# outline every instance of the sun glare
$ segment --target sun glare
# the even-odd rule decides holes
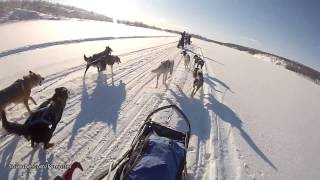
[[[140,12],[141,12],[142,9],[140,9],[137,1],[127,0],[89,0],[91,1],[85,0],[79,0],[81,1],[77,1],[77,4],[81,5],[82,7],[111,17],[115,19],[134,20],[138,20],[142,18],[143,18]]]

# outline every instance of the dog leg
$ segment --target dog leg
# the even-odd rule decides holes
[[[193,96],[196,94],[200,87],[201,86],[197,86],[196,88],[195,86],[195,90]]]
[[[158,80],[160,75],[158,73],[157,75],[156,88],[158,87]]]
[[[191,93],[191,97],[195,96],[194,95],[194,86]]]
[[[30,96],[29,97],[29,98],[36,106],[37,104],[34,99]]]
[[[113,77],[113,65],[111,65],[111,73]]]
[[[88,65],[87,64],[86,69],[84,75],[85,77],[87,70],[88,70],[90,66]]]
[[[32,138],[31,141],[31,147],[34,148],[35,146],[34,147],[34,142]]]
[[[24,100],[24,103],[26,108],[31,115],[31,112],[30,108],[28,104],[28,99]]]
[[[163,84],[165,84],[165,72],[163,75]]]

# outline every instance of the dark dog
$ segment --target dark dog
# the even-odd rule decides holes
[[[106,65],[112,66],[111,67],[111,73],[113,76],[113,67],[114,63],[121,63],[120,58],[117,56],[109,55],[105,55],[107,56],[102,56],[94,61],[91,61],[90,58],[92,57],[87,58],[87,60],[85,56],[85,60],[87,61],[87,64],[86,69],[84,75],[85,77],[86,73],[90,66],[96,66],[99,72],[106,70]]]
[[[194,57],[194,67],[197,67],[198,69],[199,65],[202,70],[203,67],[205,62],[204,61],[204,60],[197,55],[194,55],[193,59]]]
[[[92,62],[93,61],[94,61],[103,56],[110,55],[112,51],[112,49],[108,46],[107,46],[104,51],[101,52],[93,55],[90,57]],[[85,59],[86,61],[86,57],[84,54]]]
[[[49,99],[42,103],[35,112],[32,113],[24,124],[20,124],[9,122],[7,120],[5,112],[1,110],[2,123],[5,130],[11,133],[19,135],[23,135],[26,139],[31,140],[31,146],[34,147],[34,143],[38,143],[43,142],[45,149],[49,148],[53,146],[53,144],[49,142],[55,130],[58,123],[60,122],[65,105],[68,98],[68,91],[65,87],[55,88],[55,93],[52,98]]]
[[[87,63],[87,65],[84,76],[85,75],[87,71],[90,66],[96,66],[98,71],[99,72],[104,71],[106,68],[106,62],[104,60],[105,58],[109,58],[112,51],[112,50],[108,45],[105,50],[99,53],[93,55],[89,57],[88,58],[85,54],[84,57],[84,59]]]
[[[203,73],[201,71],[200,72],[198,68],[196,68],[193,75],[194,76],[193,89],[191,95],[192,98],[196,93],[203,85],[204,80],[203,77]]]
[[[197,66],[195,69],[194,67],[193,74],[193,78],[196,78],[197,76],[197,72],[198,74],[199,68]]]

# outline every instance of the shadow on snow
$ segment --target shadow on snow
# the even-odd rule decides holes
[[[68,144],[69,149],[72,145],[74,140],[77,133],[78,129],[84,126],[88,123],[102,121],[100,122],[105,122],[109,125],[111,125],[113,130],[116,130],[117,121],[119,112],[121,105],[125,99],[126,93],[125,85],[120,79],[120,83],[116,86],[113,85],[109,86],[107,84],[107,79],[105,74],[99,74],[96,82],[96,86],[91,95],[88,94],[86,84],[84,79],[83,82],[83,86],[81,104],[81,110],[79,114],[76,118],[75,123],[73,127],[71,137]]]
[[[200,95],[200,99],[192,99],[183,92],[181,88],[177,87],[179,91],[177,93],[171,90],[170,91],[177,101],[182,109],[190,120],[192,130],[192,134],[197,136],[199,139],[198,145],[202,141],[209,139],[211,128],[211,124],[209,115],[209,111],[213,112],[223,121],[238,129],[241,135],[250,147],[267,163],[274,169],[277,170],[277,168],[265,154],[261,151],[257,145],[245,130],[243,129],[242,122],[236,113],[231,109],[222,103],[218,102],[213,95],[209,94],[206,97],[209,103],[204,104],[203,100],[204,97],[203,90]],[[209,77],[205,82],[215,90],[216,83],[218,83],[228,90],[233,93],[230,87],[220,80],[213,78]],[[178,124],[177,128],[181,129],[182,123]]]

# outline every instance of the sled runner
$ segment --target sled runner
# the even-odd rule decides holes
[[[119,159],[115,162],[111,164],[110,168],[94,179],[125,180],[141,179],[160,180],[187,180],[186,156],[191,130],[190,123],[183,111],[175,105],[167,105],[169,106],[164,106],[155,110],[148,115],[144,123],[140,128],[131,145],[131,148]],[[164,110],[169,109],[174,110],[182,116],[187,126],[186,132],[180,132],[164,126],[159,123],[152,120],[153,116],[160,111]]]

